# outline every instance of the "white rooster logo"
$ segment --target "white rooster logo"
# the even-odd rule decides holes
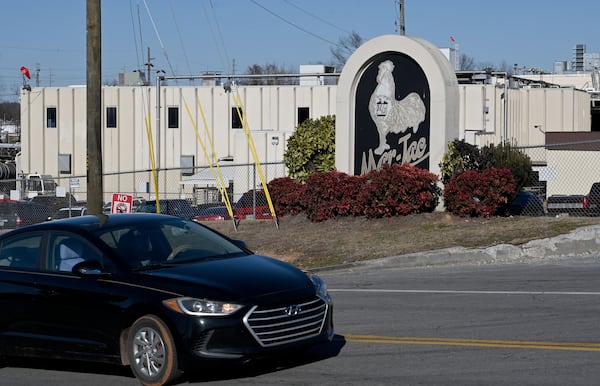
[[[379,133],[379,145],[374,151],[375,154],[380,155],[386,150],[390,148],[386,138],[388,133],[402,133],[411,128],[415,134],[425,118],[426,108],[421,98],[417,93],[413,92],[407,95],[403,100],[395,100],[395,83],[392,72],[394,68],[393,64],[389,59],[379,64],[379,71],[376,79],[378,84],[370,99],[368,109]]]

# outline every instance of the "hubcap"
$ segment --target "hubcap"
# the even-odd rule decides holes
[[[154,377],[158,375],[162,370],[165,363],[166,354],[163,339],[157,331],[151,328],[147,327],[141,329],[136,332],[133,342],[133,353],[136,369],[147,376]]]

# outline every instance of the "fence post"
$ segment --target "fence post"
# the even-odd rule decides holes
[[[253,214],[255,220],[256,218],[256,176],[257,172],[256,169],[256,165],[254,162],[253,167],[253,185],[252,189],[253,195]]]

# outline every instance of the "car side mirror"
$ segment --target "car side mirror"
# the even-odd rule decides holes
[[[82,275],[101,275],[103,272],[103,268],[99,261],[93,260],[87,260],[78,263],[73,266],[72,272]]]
[[[248,247],[245,241],[235,239],[237,240],[232,240],[235,245],[243,249],[248,250]]]

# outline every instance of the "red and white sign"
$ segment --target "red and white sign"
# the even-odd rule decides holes
[[[133,196],[131,195],[121,194],[115,193],[112,197],[111,213],[132,213]]]

